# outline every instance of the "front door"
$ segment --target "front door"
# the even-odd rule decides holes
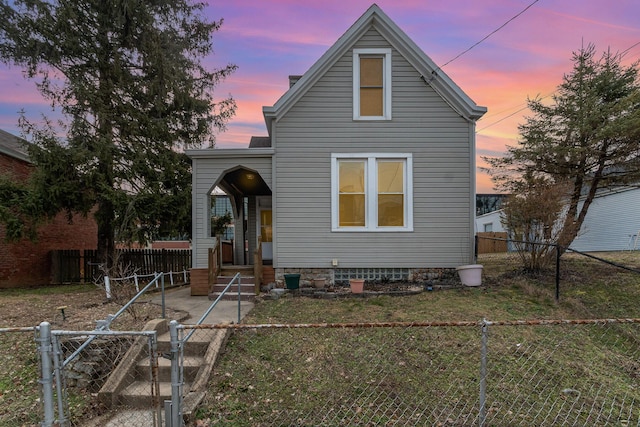
[[[271,202],[270,198],[261,198],[259,201],[259,211],[258,220],[259,218],[258,231],[262,241],[262,259],[272,261],[273,259],[273,244],[272,221],[272,215]]]

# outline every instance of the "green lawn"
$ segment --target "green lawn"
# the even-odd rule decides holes
[[[201,424],[242,426],[281,425],[478,425],[481,327],[402,327],[388,328],[259,329],[235,331],[213,374],[208,394],[196,415]],[[601,325],[490,326],[488,342],[486,425],[636,425],[640,418],[640,342],[640,324]],[[571,254],[563,256],[560,302],[556,303],[553,271],[533,278],[518,274],[515,259],[510,255],[483,256],[479,261],[485,266],[483,287],[432,291],[405,297],[387,296],[325,300],[300,297],[262,301],[243,322],[253,324],[384,322],[469,322],[545,319],[640,318],[640,275]],[[640,265],[640,252],[602,255],[636,268]]]

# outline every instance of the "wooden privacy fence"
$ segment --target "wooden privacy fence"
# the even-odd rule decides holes
[[[507,238],[508,236],[506,232],[477,232],[477,253],[482,254],[506,252],[508,251],[508,245]]]
[[[157,272],[176,272],[190,269],[192,253],[191,249],[125,249],[118,252],[118,262],[125,269],[138,274],[151,274]],[[101,280],[103,273],[99,263],[96,250],[53,250],[51,254],[51,264],[52,268],[51,279],[52,284],[94,282]]]

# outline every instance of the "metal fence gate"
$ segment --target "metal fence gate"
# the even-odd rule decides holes
[[[42,389],[43,427],[84,426],[91,422],[101,426],[100,417],[93,421],[94,413],[85,409],[103,407],[109,408],[117,406],[117,414],[104,413],[103,420],[109,419],[109,426],[162,426],[161,403],[159,397],[157,338],[155,331],[113,331],[109,330],[77,331],[52,330],[46,321],[39,326],[38,347],[40,366],[40,381]],[[131,395],[98,393],[107,382],[119,380],[113,375],[120,362],[122,366],[116,376],[131,376]],[[145,357],[139,362],[134,361],[132,354],[142,350]]]

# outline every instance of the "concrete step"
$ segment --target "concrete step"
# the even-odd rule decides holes
[[[201,355],[205,353],[209,345],[221,331],[214,329],[199,329],[194,332],[185,346],[183,352],[185,356]],[[167,354],[170,353],[171,348],[170,343],[170,337],[168,333],[158,336],[157,348],[159,352]],[[185,336],[193,329],[185,329],[183,335]],[[199,319],[192,319],[194,323]]]
[[[241,301],[245,301],[250,302],[255,301],[256,297],[255,292],[251,291],[252,292],[242,292],[240,296]],[[237,290],[235,293],[231,292],[225,293],[221,299],[225,301],[238,301],[238,295]],[[220,293],[218,292],[213,292],[209,294],[209,299],[213,301],[219,297]]]
[[[255,277],[251,276],[242,276],[240,280],[240,297],[242,301],[255,301]],[[209,295],[209,300],[216,300],[233,278],[233,275],[221,275],[217,277],[217,284],[214,284]],[[238,297],[238,286],[235,282],[224,295],[221,299],[227,301],[237,301]],[[250,274],[253,274],[253,269],[251,268]],[[243,268],[245,266],[238,266]]]
[[[241,292],[253,292],[255,289],[255,281],[247,282],[242,281],[240,287]],[[213,285],[211,291],[214,292],[221,293],[226,287],[229,283],[219,283]],[[237,283],[233,283],[226,293],[235,293],[237,296],[238,288]]]
[[[151,384],[149,381],[136,381],[127,386],[119,395],[119,404],[132,408],[144,409],[145,408],[152,408],[153,404]],[[171,399],[171,382],[159,382],[159,394],[158,398],[160,402]],[[190,388],[190,383],[185,383],[182,390],[183,396],[189,392]]]
[[[226,285],[230,284],[228,283],[235,277],[232,273],[231,275],[222,274],[216,278],[217,280],[216,284],[217,283],[223,283]],[[240,283],[255,283],[256,279],[252,271],[250,276],[240,276]],[[233,282],[236,286],[239,282]]]
[[[183,359],[183,373],[185,382],[193,382],[195,379],[198,371],[204,362],[204,356],[185,356]],[[158,381],[163,382],[171,382],[171,360],[161,356],[158,360]],[[136,366],[136,379],[141,380],[149,378],[150,366],[150,358],[147,357],[139,361]]]

